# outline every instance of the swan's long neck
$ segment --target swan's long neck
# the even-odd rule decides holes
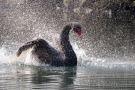
[[[77,64],[77,58],[75,53],[70,43],[69,37],[69,33],[72,27],[70,26],[72,25],[66,25],[63,29],[62,33],[61,34],[61,44],[63,52],[65,56],[65,62],[64,60],[65,66],[76,66]]]

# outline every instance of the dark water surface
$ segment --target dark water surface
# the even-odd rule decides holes
[[[1,69],[0,74],[0,89],[3,90],[35,90],[33,89],[40,90],[134,90],[135,88],[135,70],[127,70],[129,71],[122,70],[99,68],[101,67],[95,68],[86,66],[68,67],[54,67],[46,66],[48,67],[40,66],[36,66],[16,65],[6,65],[6,64],[0,66]]]

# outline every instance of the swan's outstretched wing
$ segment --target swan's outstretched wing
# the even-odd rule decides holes
[[[24,51],[28,49],[33,47],[35,43],[34,39],[33,41],[28,42],[23,45],[17,50],[16,55],[19,57],[23,51]]]
[[[41,62],[43,62],[47,64],[51,62],[53,58],[52,55],[53,57],[52,53],[51,48],[47,42],[45,40],[41,39],[38,38],[38,39],[31,41],[26,43],[18,49],[16,53],[16,54],[18,58],[21,54],[22,52],[23,54],[23,50],[24,51],[31,48],[33,49],[31,52],[31,54],[37,57],[40,61]]]

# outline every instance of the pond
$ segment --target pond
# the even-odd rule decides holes
[[[76,67],[55,67],[47,66],[49,67],[39,66],[23,65],[21,64],[15,65],[1,64],[0,69],[1,67],[0,76],[0,89],[3,90],[27,90],[45,90],[43,89],[52,90],[134,90],[135,88],[134,83],[135,85],[135,71],[133,67],[132,66],[122,65],[121,67],[119,66],[107,68],[102,67],[79,65]]]

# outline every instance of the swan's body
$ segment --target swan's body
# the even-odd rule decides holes
[[[35,40],[28,42],[19,48],[16,53],[15,53],[18,58],[25,50],[26,50],[30,48],[33,48],[31,52],[31,54],[37,57],[40,63],[43,63],[48,64],[52,66],[76,66],[77,64],[77,58],[75,53],[70,43],[69,38],[69,33],[72,28],[76,33],[78,33],[79,36],[81,36],[81,26],[78,24],[69,24],[64,27],[60,37],[60,42],[62,51],[59,51],[52,47],[44,40],[39,38]]]

